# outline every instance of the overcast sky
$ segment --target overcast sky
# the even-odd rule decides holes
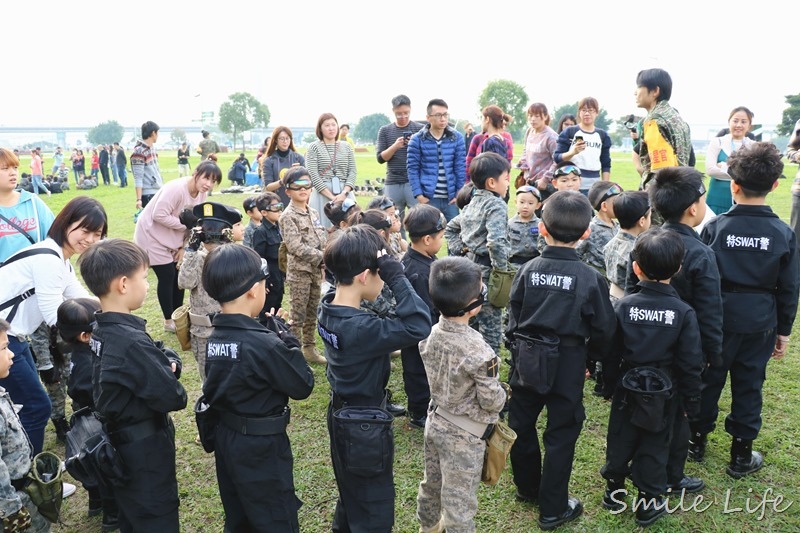
[[[731,108],[745,104],[755,113],[755,123],[779,124],[787,95],[800,93],[797,36],[791,10],[771,0],[745,4],[707,2],[563,1],[372,1],[194,2],[170,0],[159,2],[37,2],[5,1],[0,42],[6,58],[5,82],[0,90],[0,126],[90,126],[113,119],[128,127],[151,119],[164,126],[188,125],[204,111],[215,111],[233,92],[248,92],[270,107],[271,125],[312,126],[322,112],[333,112],[342,124],[376,112],[391,114],[390,98],[402,92],[411,97],[413,114],[420,118],[429,99],[445,98],[454,117],[475,119],[479,112],[477,99],[490,80],[511,79],[524,87],[531,101],[544,102],[550,110],[589,95],[596,97],[612,119],[638,111],[633,96],[637,71],[657,66],[670,71],[674,82],[672,103],[693,127],[693,137],[703,137],[698,130],[726,123]]]

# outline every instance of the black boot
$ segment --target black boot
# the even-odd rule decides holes
[[[115,500],[111,499],[103,500],[103,506],[102,531],[104,533],[115,531],[119,529],[119,525],[118,508]]]
[[[62,417],[63,418],[55,418],[51,420],[55,428],[56,432],[56,437],[58,441],[63,444],[66,442],[66,433],[70,430],[69,424],[66,419]]]
[[[104,508],[104,504],[99,491],[98,487],[85,487],[87,491],[89,496],[88,509],[88,517],[96,516],[103,512]]]
[[[607,480],[607,485],[602,500],[602,505],[605,509],[612,510],[618,510],[622,509],[624,505],[623,501],[627,495],[625,488],[625,481],[624,478],[620,480],[615,480],[611,479]]]
[[[703,462],[706,450],[707,440],[707,434],[699,432],[694,432],[690,438],[689,445],[688,460],[694,462]]]
[[[763,465],[763,456],[758,452],[752,450],[752,440],[746,440],[734,437],[731,446],[731,460],[729,465],[726,469],[727,474],[734,478],[738,479],[761,469]]]
[[[661,496],[654,495],[640,491],[635,502],[635,519],[638,525],[642,527],[649,526],[657,520],[667,512],[667,505],[665,499]]]

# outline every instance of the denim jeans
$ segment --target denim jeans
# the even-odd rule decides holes
[[[127,186],[127,178],[126,167],[124,166],[117,166],[118,170],[120,185],[120,187],[123,187]]]
[[[385,185],[385,193],[394,203],[396,208],[396,212],[402,223],[406,208],[410,208],[419,203],[413,195],[410,183],[407,182],[402,184],[389,184]],[[405,237],[405,230],[404,226],[401,226],[401,233],[404,239]]]
[[[44,193],[49,193],[49,189],[45,186],[43,180],[43,176],[39,175],[32,175],[31,177],[32,185],[34,193],[39,194],[40,188]]]
[[[458,215],[459,211],[457,206],[455,202],[451,203],[445,198],[434,198],[429,201],[429,205],[435,207],[441,211],[445,216],[445,217],[448,222],[453,218]]]

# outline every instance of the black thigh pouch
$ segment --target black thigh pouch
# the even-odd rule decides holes
[[[194,408],[196,424],[198,428],[198,433],[203,448],[206,452],[211,453],[215,451],[215,436],[216,428],[219,422],[219,415],[207,402],[204,395],[201,395],[196,402]]]
[[[667,406],[673,395],[673,388],[669,375],[659,369],[652,367],[636,367],[627,371],[622,380],[622,385],[626,392],[626,401],[630,407],[631,413],[630,421],[633,425],[650,432],[656,433],[664,430],[672,422],[667,416],[668,411]]]
[[[393,463],[393,432],[392,425],[394,418],[390,413],[378,407],[344,407],[333,412],[334,433],[336,452],[347,473],[364,477],[374,477],[391,470]]]
[[[513,354],[515,372],[511,380],[511,385],[521,387],[543,395],[549,393],[555,380],[558,368],[560,340],[558,336],[545,334],[527,334],[518,332],[514,333],[515,339]]]

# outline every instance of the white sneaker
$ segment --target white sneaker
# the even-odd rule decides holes
[[[67,482],[63,482],[63,493],[62,498],[67,498],[75,493],[77,489],[76,485]]]

